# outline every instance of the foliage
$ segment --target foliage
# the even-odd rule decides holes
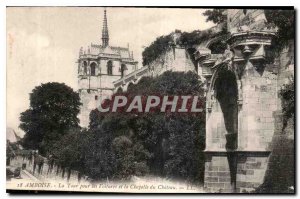
[[[8,158],[12,158],[16,156],[19,150],[18,144],[16,143],[12,143],[9,141],[7,141],[6,146],[6,157]]]
[[[225,22],[226,22],[227,18],[226,14],[225,16],[224,13],[225,9],[213,9],[211,10],[207,10],[202,14],[207,17],[206,20],[206,22],[212,21],[213,23],[218,24]]]
[[[172,38],[170,34],[169,35],[163,36],[158,37],[154,42],[152,42],[150,46],[146,47],[142,54],[143,58],[143,64],[144,66],[149,64],[153,61],[157,59],[158,57],[166,52],[169,47],[169,42],[173,41],[172,40]]]
[[[169,121],[168,126],[169,135],[168,142],[169,147],[168,152],[168,157],[164,165],[167,177],[174,178],[183,179],[191,182],[201,182],[203,178],[204,172],[204,156],[203,152],[205,144],[205,138],[204,131],[205,127],[203,122],[198,121],[200,118],[196,116],[182,116],[178,117],[174,117],[173,120]]]
[[[78,121],[77,115],[79,112],[80,101],[79,94],[73,91],[73,89],[61,83],[47,83],[39,86],[35,87],[30,95],[30,108],[21,113],[20,120],[21,121],[20,128],[26,132],[22,142],[23,147],[30,149],[38,149],[42,155],[46,155],[51,149],[54,143],[62,137],[68,131],[73,128],[78,128]]]
[[[83,172],[86,165],[85,166],[85,161],[84,161],[86,154],[89,149],[89,144],[92,138],[91,133],[85,130],[80,131],[79,129],[74,129],[76,130],[70,131],[67,133],[59,140],[53,145],[51,153],[49,156],[55,161],[55,163],[59,165],[64,168],[70,168],[79,171]]]
[[[268,169],[263,184],[254,191],[256,193],[295,193],[295,177],[295,162],[294,146],[295,144],[294,139],[289,137],[289,131],[294,132],[294,125],[295,103],[295,90],[294,79],[288,84],[280,91],[280,95],[282,100],[283,124],[282,134],[276,135],[276,139],[274,139],[272,144],[273,148],[269,161]]]
[[[158,37],[158,38],[147,47],[144,50],[142,54],[143,58],[143,66],[148,65],[152,62],[157,59],[167,51],[174,43],[173,39],[173,35],[174,33],[170,33],[170,34],[163,36]],[[175,41],[179,44],[187,46],[197,45],[206,40],[210,38],[215,36],[215,34],[212,34],[212,31],[213,30],[209,29],[205,31],[196,30],[189,33],[190,32],[183,32],[182,34],[180,30],[176,30],[175,33],[179,33],[181,34],[181,35],[178,41]],[[226,22],[227,17],[224,14],[225,9],[211,9],[213,10],[208,10],[203,13],[203,15],[207,17],[206,21],[211,21],[217,24],[221,24]],[[222,33],[226,32],[226,26],[225,24]]]
[[[146,114],[138,115],[121,112],[111,113],[102,113],[97,110],[93,110],[90,115],[90,125],[88,130],[80,130],[77,128],[68,129],[54,144],[51,152],[48,157],[63,168],[73,169],[85,174],[96,181],[109,179],[122,180],[130,179],[133,175],[140,176],[148,174],[199,182],[203,181],[204,161],[203,153],[205,136],[205,113],[173,113],[150,112]],[[156,78],[148,77],[142,78],[138,84],[133,85],[130,93],[122,93],[122,95],[126,94],[129,98],[138,95],[147,96],[152,94],[167,95],[186,95],[199,96],[204,101],[202,86],[195,73],[171,72],[169,71]]]
[[[215,37],[223,35],[226,35],[227,29],[225,23],[221,26],[223,28],[218,32],[216,32],[212,29],[205,30],[201,31],[199,30],[195,30],[191,32],[181,32],[179,29],[174,32],[180,34],[180,36],[176,41],[177,45],[180,45],[186,47],[190,55],[193,55],[194,50],[196,45],[200,45],[203,42]],[[175,33],[171,33],[168,35],[159,37],[147,47],[144,50],[142,54],[143,58],[143,66],[148,65],[150,64],[164,54],[167,50],[171,49],[174,44],[173,38],[174,34]],[[223,49],[227,48],[225,43],[219,43],[213,48],[215,49],[219,48]]]
[[[88,149],[86,153],[86,158],[85,160],[86,164],[86,168],[85,173],[93,179],[95,180],[112,179],[116,171],[117,166],[116,165],[116,156],[112,148],[111,144],[114,138],[114,129],[109,130],[107,125],[111,125],[106,122],[110,120],[106,117],[103,123],[103,130],[101,125],[98,128],[90,129],[90,131],[92,138],[88,144]]]
[[[294,80],[292,80],[289,84],[285,85],[285,87],[280,91],[280,95],[282,99],[282,103],[283,119],[283,123],[284,127],[286,126],[288,119],[293,118],[295,113],[295,89]]]
[[[256,189],[253,193],[266,193],[270,194],[275,193],[295,193],[295,161],[294,146],[295,144],[293,139],[289,139],[283,135],[277,139],[273,141],[274,148],[270,156],[268,165],[268,169],[265,176],[263,184]],[[283,152],[284,149],[284,154]]]
[[[204,158],[201,154],[204,147],[205,134],[204,125],[205,117],[204,113],[175,114],[156,112],[143,113],[139,115],[120,112],[112,113],[102,113],[95,110],[90,113],[90,130],[94,137],[89,144],[90,152],[86,157],[87,167],[90,170],[89,175],[99,179],[127,179],[134,175],[143,175],[148,174],[178,178],[191,181],[203,181]],[[159,95],[192,95],[199,96],[203,100],[203,91],[197,75],[191,72],[187,73],[177,72],[167,72],[156,78],[146,77],[142,78],[138,84],[133,85],[130,93],[122,93],[131,97],[138,95],[146,96],[159,93]]]
[[[211,36],[212,38],[212,33],[213,33],[211,29],[209,29],[204,31],[196,30],[195,30],[191,32],[183,32],[180,38],[180,41],[184,44],[189,46],[198,45],[202,43],[203,41],[208,40]]]
[[[131,127],[132,117],[131,115],[117,114],[111,114],[107,113],[103,115],[97,110],[93,110],[90,115],[90,130],[93,136],[93,138],[89,144],[89,151],[86,157],[87,167],[87,174],[96,180],[111,179],[127,179],[134,175],[143,175],[148,169],[144,163],[148,156],[149,155],[140,144],[141,143],[135,141],[132,135],[132,131]]]
[[[275,48],[279,53],[284,47],[288,46],[290,40],[294,39],[295,35],[295,14],[294,10],[265,10],[265,14],[268,24],[268,26],[273,27],[277,27],[279,31],[275,32],[277,37],[273,39],[273,45],[277,48]]]
[[[115,177],[115,178],[120,179],[126,179],[130,177],[130,176],[134,174],[134,162],[135,160],[133,148],[133,144],[132,140],[128,137],[124,135],[115,138],[112,142],[112,146],[116,156],[116,165],[118,165],[117,170]]]

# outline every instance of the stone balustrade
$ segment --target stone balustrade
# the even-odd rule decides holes
[[[44,164],[38,165],[39,164],[34,165],[34,158],[31,160],[25,157],[25,158],[21,156],[17,156],[13,158],[11,158],[9,167],[10,166],[23,168],[21,169],[27,171],[39,180],[43,181],[44,180],[53,180],[64,181],[81,182],[79,183],[89,182],[88,177],[80,174],[79,172],[68,168],[63,168],[56,164],[51,165],[47,160],[43,163]]]
[[[150,75],[149,74],[149,71],[148,66],[145,66],[141,68],[129,74],[128,74],[122,78],[118,80],[113,82],[113,83],[115,87],[116,88],[122,86],[123,86],[128,83],[134,81],[135,81],[141,77],[146,76]]]

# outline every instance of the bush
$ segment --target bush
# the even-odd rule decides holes
[[[294,118],[295,108],[295,91],[294,78],[289,84],[285,85],[283,89],[280,91],[280,95],[282,100],[282,104],[283,120],[283,127],[285,127],[289,118]]]
[[[176,178],[196,182],[203,182],[204,160],[203,152],[205,141],[205,113],[193,113],[180,115],[175,114],[167,114],[159,112],[151,112],[139,115],[121,112],[111,113],[101,113],[94,109],[91,113],[90,131],[99,136],[95,137],[93,143],[89,146],[94,149],[94,154],[101,154],[109,151],[112,160],[100,158],[101,155],[88,156],[87,162],[91,163],[90,167],[94,168],[92,175],[100,179],[105,177],[117,179],[128,179],[134,175],[140,176],[148,174],[171,178]],[[146,96],[157,93],[160,95],[196,95],[204,102],[203,89],[197,75],[191,72],[187,73],[179,72],[167,72],[156,78],[144,77],[138,84],[133,85],[130,93],[122,93],[130,97],[141,95]],[[112,172],[104,176],[103,165],[110,166]],[[101,159],[102,162],[97,163],[96,159]]]

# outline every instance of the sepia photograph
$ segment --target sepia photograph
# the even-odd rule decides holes
[[[7,6],[6,11],[6,193],[48,192],[97,193],[138,193],[257,194],[296,194],[295,143],[295,38],[296,20],[294,7],[230,8],[166,7],[21,7]]]

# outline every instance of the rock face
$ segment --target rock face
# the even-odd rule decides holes
[[[283,50],[279,55],[275,56],[270,44],[275,36],[275,30],[265,28],[266,20],[263,10],[234,10],[227,10],[228,22],[227,26],[230,37],[227,41],[228,47],[223,54],[219,55],[212,54],[203,48],[198,51],[198,61],[201,75],[206,78],[207,86],[206,123],[206,142],[205,189],[209,192],[236,192],[251,191],[260,186],[263,182],[270,163],[270,154],[275,146],[273,142],[278,132],[277,122],[281,116],[281,101],[278,95],[281,86],[289,81],[290,77],[294,75],[294,51],[293,40],[288,48]]]

